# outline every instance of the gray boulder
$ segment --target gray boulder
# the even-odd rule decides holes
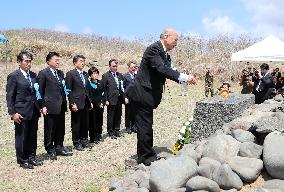
[[[277,131],[284,132],[284,115],[281,111],[280,113],[274,113],[270,115],[264,117],[253,123],[252,128],[252,130],[256,130],[256,132],[263,134],[268,133],[272,133],[270,132]]]
[[[123,181],[122,186],[125,190],[136,189],[138,188],[138,185],[135,180],[131,177],[124,177]]]
[[[175,158],[170,158],[166,160],[161,160],[156,162],[151,165],[150,170],[150,188],[152,192],[165,192],[180,188],[185,186],[186,182],[192,177],[196,175],[197,175],[197,171],[198,167],[195,161],[191,158],[187,156],[179,156]]]
[[[169,191],[176,192],[186,192],[186,188],[184,187],[183,188],[173,189]]]
[[[199,156],[195,150],[195,145],[189,144],[185,145],[184,146],[180,151],[179,150],[178,156],[182,156],[184,155],[188,156],[193,159],[196,163],[198,163],[200,159],[200,154]]]
[[[262,112],[258,110],[254,109],[250,109],[244,112],[248,112],[248,114],[245,114],[241,117],[239,117],[235,119],[230,122],[223,125],[222,129],[229,133],[231,129],[232,130],[239,129],[246,130],[250,130],[254,122],[268,115],[268,112]]]
[[[229,135],[219,135],[209,139],[207,144],[203,152],[203,157],[209,157],[214,159],[217,160],[222,163],[226,163],[228,158],[232,156],[236,156],[238,154],[240,145],[240,142],[239,142],[231,136]]]
[[[245,143],[241,143],[239,151],[239,156],[243,157],[256,158],[260,158],[260,157],[262,153],[263,147],[252,142],[243,142]]]
[[[203,151],[207,143],[207,140],[205,139],[201,141],[196,143],[196,147],[195,150],[197,154],[197,158],[200,160],[202,157]]]
[[[264,141],[263,157],[264,165],[267,171],[273,178],[278,179],[284,179],[284,152],[283,148],[284,144],[284,136],[278,132],[274,132],[267,135]]]
[[[215,170],[213,175],[213,179],[220,187],[221,188],[226,190],[230,189],[235,188],[239,190],[242,188],[243,184],[242,180],[239,177],[236,173],[234,173],[228,164],[223,164],[218,168],[220,169]]]
[[[274,179],[272,180],[266,181],[262,186],[262,188],[267,189],[278,189],[282,191],[283,192],[284,192],[284,180]]]
[[[150,191],[146,188],[138,188],[138,192],[148,192]]]
[[[231,131],[231,135],[237,140],[243,143],[244,142],[255,142],[255,137],[251,132],[240,129],[236,129]]]
[[[216,160],[206,157],[204,157],[199,161],[198,174],[209,179],[212,179],[213,178],[213,174],[215,170],[219,169],[219,168],[221,165],[221,163]]]
[[[258,188],[252,191],[253,192],[284,192],[282,190],[278,189],[268,189],[262,188]]]
[[[149,180],[149,174],[148,176],[147,172],[141,170],[137,170],[131,177],[138,185],[139,188],[145,188],[150,189]]]
[[[282,95],[278,94],[274,97],[274,100],[278,102],[282,102],[284,99]]]
[[[237,156],[235,157],[231,157],[228,162],[229,165],[234,172],[237,173],[240,178],[244,181],[250,183],[256,180],[260,174],[263,168],[263,164],[262,160],[254,158],[242,157]]]
[[[218,166],[211,164],[205,164],[198,167],[198,174],[201,176],[205,177],[209,179],[213,179],[214,172],[219,169],[220,166]]]
[[[206,165],[208,164],[213,165],[217,167],[221,166],[221,163],[218,161],[214,159],[207,157],[203,157],[199,162],[199,166]]]
[[[236,189],[232,189],[228,190],[222,190],[222,192],[238,192],[238,190]]]
[[[186,190],[190,192],[190,191],[194,191],[203,190],[211,192],[219,192],[220,190],[220,189],[217,183],[214,181],[204,177],[198,176],[197,176],[190,179],[189,180],[186,184]]]

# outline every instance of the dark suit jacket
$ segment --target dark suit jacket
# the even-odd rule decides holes
[[[66,73],[66,88],[71,90],[69,94],[68,93],[68,98],[71,110],[72,104],[76,104],[79,110],[80,109],[84,109],[85,105],[90,108],[91,104],[91,100],[89,91],[89,87],[88,83],[89,83],[88,79],[88,75],[84,70],[83,73],[85,80],[86,85],[85,87],[80,77],[80,75],[76,69],[74,69]]]
[[[57,71],[59,78],[59,82],[57,79],[53,74],[50,68],[48,67],[39,72],[38,75],[37,80],[39,84],[40,89],[40,93],[43,99],[41,108],[45,107],[48,109],[48,113],[51,114],[60,114],[62,108],[65,112],[67,110],[67,106],[66,97],[64,90],[63,83],[62,85],[62,80],[64,80],[64,75],[62,71],[61,70],[57,70]]]
[[[126,96],[127,96],[134,101],[154,109],[158,106],[162,98],[163,86],[165,82],[166,78],[168,78],[177,82],[179,77],[180,73],[170,68],[170,57],[167,58],[166,54],[160,41],[154,43],[148,47],[144,53],[139,69],[134,82],[126,89]]]
[[[135,80],[131,78],[130,72],[126,72],[128,73],[123,74],[125,81],[125,87],[127,88],[129,84],[133,82]]]
[[[107,101],[111,104],[109,105],[116,105],[120,103],[123,103],[124,95],[125,84],[123,75],[121,73],[117,72],[116,72],[119,82],[119,87],[118,89],[117,84],[114,77],[111,72],[112,71],[109,71],[102,75],[102,77],[103,91],[104,93],[105,101]],[[123,90],[122,88],[123,86]]]
[[[262,90],[258,92],[259,91],[254,90],[254,93],[256,97],[260,99],[261,103],[262,102],[267,99],[269,98],[271,93],[270,88],[273,88],[272,77],[270,74],[267,74],[266,76],[258,80],[256,84],[255,89],[257,88],[258,84],[259,84],[259,90]],[[259,82],[259,80],[260,81],[260,85]]]
[[[29,80],[27,80],[20,70],[20,69],[17,70],[8,75],[7,79],[6,92],[6,96],[8,111],[9,115],[14,115],[12,114],[18,113],[22,116],[24,120],[30,120],[33,116],[38,117],[40,116],[39,107],[37,102],[36,101],[36,96],[35,92],[34,87],[31,88]],[[36,73],[35,73],[31,71],[29,73],[33,86],[35,82],[36,84]]]

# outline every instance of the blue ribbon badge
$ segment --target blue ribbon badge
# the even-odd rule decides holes
[[[66,80],[62,80],[62,84],[64,89],[65,95],[68,95],[71,91],[71,90],[66,88],[65,81]]]
[[[36,83],[34,84],[34,88],[36,92],[36,96],[37,100],[41,100],[42,99],[41,95],[39,91],[39,85],[40,84]]]

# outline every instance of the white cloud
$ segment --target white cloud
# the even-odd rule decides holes
[[[244,30],[240,25],[235,22],[228,16],[222,16],[218,15],[220,16],[207,17],[203,18],[202,21],[203,26],[206,32],[206,33],[210,34],[214,33],[221,34],[227,34],[225,33],[232,34],[239,34],[244,32]]]
[[[54,26],[53,30],[61,32],[69,32],[70,30],[68,26],[69,25],[63,24],[58,24]]]
[[[91,27],[87,26],[83,29],[82,33],[83,31],[83,34],[90,35],[94,33]]]
[[[276,35],[276,36],[284,38],[284,19],[283,21],[284,15],[284,1],[282,0],[241,0],[248,12],[251,16],[253,25],[251,29],[252,32],[258,34],[265,36],[272,34]]]

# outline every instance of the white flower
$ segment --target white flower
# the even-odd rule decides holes
[[[191,123],[187,121],[185,124],[185,126],[191,125],[189,124]]]
[[[182,126],[181,130],[180,131],[181,134],[185,134],[186,128],[186,126]]]
[[[179,135],[178,138],[180,140],[184,140],[184,137],[181,135]]]
[[[188,127],[188,131],[191,132],[191,127]]]

